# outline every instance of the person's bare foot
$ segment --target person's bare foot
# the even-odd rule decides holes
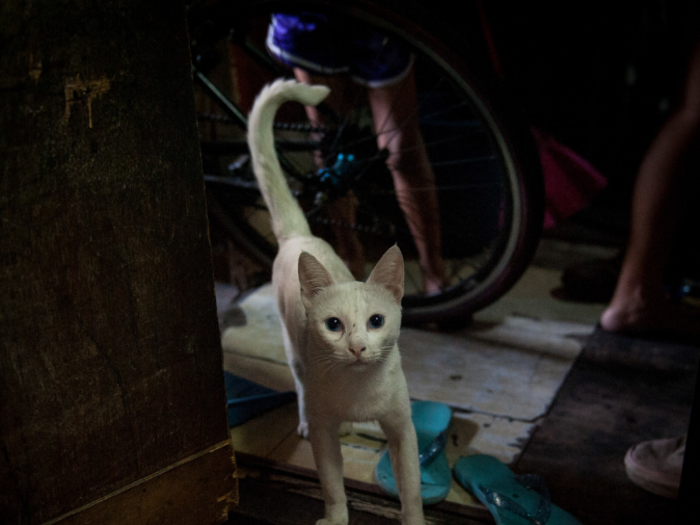
[[[633,335],[655,334],[674,335],[688,337],[700,341],[700,310],[686,306],[672,304],[667,300],[646,301],[638,300],[613,300],[600,317],[600,325],[604,330],[608,331]]]
[[[600,325],[606,331],[626,333],[647,331],[655,329],[658,324],[660,313],[659,305],[656,303],[637,300],[617,301],[613,300],[610,304],[604,311],[600,319]]]
[[[424,293],[428,295],[437,294],[442,290],[447,287],[444,278],[440,278],[436,276],[429,276],[424,273],[423,278],[423,283]]]
[[[432,256],[428,262],[421,261],[422,274],[423,290],[425,294],[430,295],[436,294],[447,288],[450,284],[450,280],[446,275],[445,264],[444,260],[439,256]]]

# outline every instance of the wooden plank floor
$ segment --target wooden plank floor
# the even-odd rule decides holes
[[[477,453],[491,454],[509,465],[519,453],[538,422],[546,413],[574,360],[581,350],[582,340],[594,331],[592,323],[573,322],[566,319],[550,320],[552,309],[558,302],[542,292],[558,285],[558,272],[532,267],[496,312],[483,311],[469,328],[447,334],[407,328],[403,329],[400,343],[403,365],[412,398],[444,402],[453,408],[453,415],[446,454],[449,463],[454,464],[460,456]],[[222,332],[225,370],[278,391],[294,389],[282,344],[281,329],[271,288],[266,286],[249,295],[233,309],[243,316]],[[236,452],[270,460],[285,468],[296,467],[312,473],[315,467],[309,442],[300,438],[296,433],[297,409],[294,403],[277,408],[237,427],[231,433]],[[366,424],[355,427],[354,433],[341,439],[346,482],[361,482],[377,489],[373,470],[387,446],[384,437],[376,425]],[[478,509],[477,514],[484,515],[484,507],[454,480],[446,501]],[[581,308],[573,307],[569,315],[576,309],[576,319],[581,317]],[[530,316],[513,315],[513,311],[528,312]],[[222,317],[227,311],[222,303]]]
[[[653,525],[675,523],[676,502],[649,494],[629,482],[624,472],[623,459],[628,447],[642,440],[683,434],[687,428],[698,360],[698,347],[623,337],[597,331],[590,339],[561,389],[548,415],[534,434],[512,470],[522,473],[537,473],[543,477],[555,503],[575,515],[585,525]],[[238,456],[244,478],[240,480],[241,504],[230,516],[230,524],[312,524],[323,512],[318,483],[308,472],[295,472],[264,464],[252,457]],[[348,485],[352,523],[375,525],[394,523],[399,519],[398,504],[364,483]],[[427,522],[433,524],[462,524],[495,523],[489,514],[446,502],[426,510]]]
[[[671,343],[652,342],[595,332],[588,340],[548,412],[533,423],[538,427],[520,447],[521,452],[512,468],[517,472],[534,472],[545,478],[554,502],[580,519],[584,525],[672,524],[676,503],[644,492],[627,480],[622,459],[628,447],[642,440],[683,434],[687,426],[699,349]],[[236,454],[243,476],[240,482],[241,504],[231,515],[230,524],[295,524],[312,523],[322,515],[323,509],[318,482],[313,471],[287,464],[273,464],[245,454]],[[595,324],[604,305],[584,305],[556,300],[550,293],[553,285],[550,273],[541,267],[528,270],[530,277],[522,280],[507,296],[477,315],[476,320],[482,323],[497,322],[514,313],[536,319]],[[374,484],[349,480],[347,490],[349,495],[351,523],[376,524],[395,523],[399,520],[398,503],[382,495]],[[484,507],[455,504],[448,501],[426,510],[427,523],[495,523]],[[265,371],[271,380],[278,381],[285,375],[276,370]]]
[[[253,456],[242,454],[237,456],[239,472],[240,504],[229,516],[229,524],[304,525],[315,522],[323,516],[323,505],[320,486],[314,471],[277,464],[273,465]],[[401,521],[399,502],[385,495],[376,485],[346,479],[346,493],[348,497],[350,524],[375,525],[395,524]],[[486,508],[466,506],[448,502],[442,503],[425,508],[426,524],[431,525],[480,525],[494,523]]]

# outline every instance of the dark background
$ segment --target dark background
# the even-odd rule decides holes
[[[584,2],[510,2],[503,0],[482,0],[509,93],[530,123],[547,131],[593,164],[608,180],[608,185],[587,208],[556,229],[544,234],[567,240],[624,247],[629,229],[630,204],[635,177],[643,156],[663,122],[680,100],[687,62],[696,35],[700,34],[700,2],[693,0],[592,0]],[[699,177],[692,175],[693,183],[686,206],[669,267],[673,278],[700,278],[700,249],[697,245],[700,211],[692,202],[700,193]],[[483,35],[479,26],[470,28],[475,33],[474,44],[485,55]]]
[[[700,30],[698,1],[630,0],[571,2],[507,2],[503,0],[486,0],[484,5],[511,95],[515,97],[532,123],[545,129],[593,163],[610,181],[609,198],[627,196],[643,153],[677,99],[684,75],[685,62],[694,31]]]

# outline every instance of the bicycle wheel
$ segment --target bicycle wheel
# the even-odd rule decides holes
[[[345,23],[380,32],[412,53],[417,104],[404,124],[418,127],[435,182],[412,190],[438,196],[440,255],[445,268],[445,281],[439,292],[425,293],[420,241],[408,223],[409,212],[399,204],[387,157],[391,155],[381,147],[382,123],[374,121],[366,89],[359,90],[348,115],[323,107],[323,126],[310,125],[303,107],[283,107],[278,116],[277,149],[293,190],[304,208],[314,233],[329,240],[341,255],[360,245],[366,267],[370,269],[387,248],[397,242],[406,260],[406,292],[402,306],[405,323],[440,322],[467,316],[503,295],[518,279],[530,261],[540,236],[544,201],[539,159],[529,130],[508,107],[484,75],[474,73],[468,49],[438,20],[408,2],[295,2],[237,1],[211,1],[190,11],[190,30],[193,42],[193,71],[200,96],[212,101],[217,114],[200,114],[200,128],[203,134],[202,148],[208,192],[219,214],[223,213],[231,229],[246,242],[242,248],[262,264],[271,260],[276,249],[264,208],[248,165],[244,140],[245,117],[259,88],[278,76],[292,76],[290,69],[271,59],[265,48],[266,31],[273,13],[312,12],[340,18]]]

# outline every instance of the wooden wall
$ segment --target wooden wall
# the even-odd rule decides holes
[[[59,0],[48,2],[3,0],[0,10],[0,341],[0,524],[72,523],[215,523],[225,519],[227,506],[236,496],[235,468],[228,430],[203,183],[190,70],[188,36],[183,2],[168,0]]]

